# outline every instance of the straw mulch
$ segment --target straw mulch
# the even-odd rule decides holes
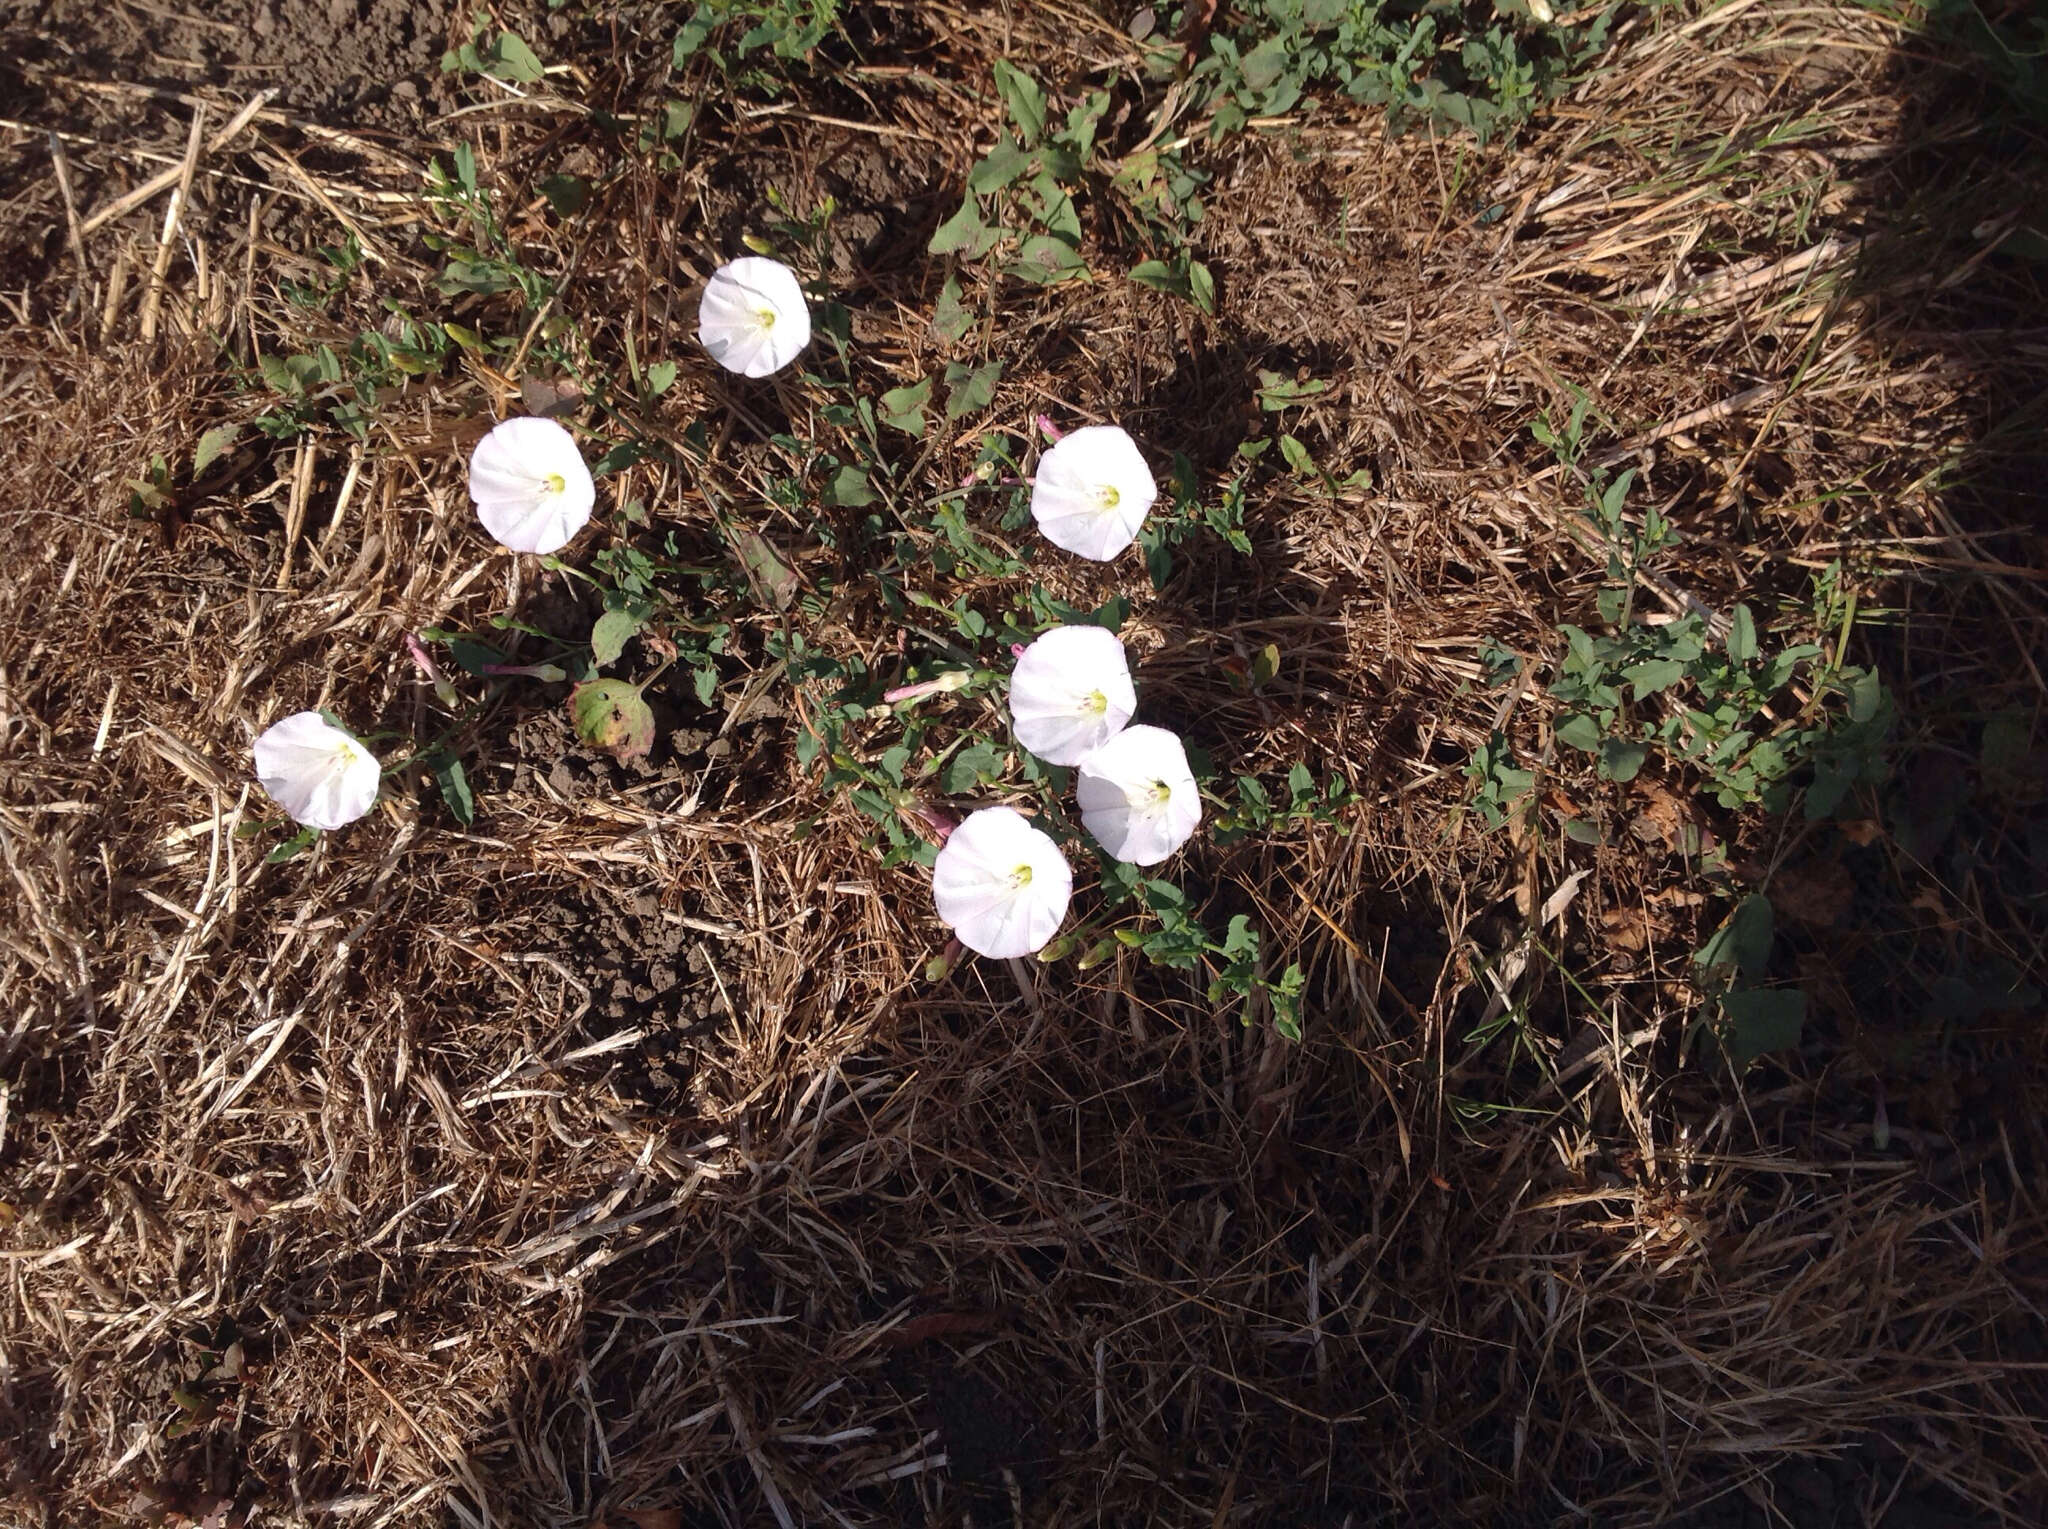
[[[1218,317],[1119,280],[989,291],[1002,320],[973,343],[1008,365],[990,415],[935,439],[929,481],[958,482],[980,429],[1111,418],[1222,481],[1264,367],[1334,383],[1286,423],[1338,475],[1367,466],[1371,489],[1334,491],[1261,464],[1248,504],[1254,555],[1197,544],[1163,595],[1136,565],[1047,577],[1069,599],[1128,592],[1142,706],[1243,774],[1307,763],[1357,790],[1347,822],[1196,848],[1177,873],[1212,913],[1251,912],[1310,978],[1303,1045],[1124,954],[1096,969],[975,962],[928,981],[942,937],[915,869],[887,869],[792,753],[799,707],[763,648],[776,617],[744,615],[716,697],[636,773],[581,754],[540,687],[512,690],[465,741],[480,817],[464,832],[420,780],[307,857],[267,866],[247,748],[266,721],[308,705],[424,738],[438,723],[402,635],[516,612],[569,630],[582,596],[490,546],[466,506],[462,451],[517,382],[463,360],[387,402],[363,444],[330,428],[278,447],[247,431],[214,481],[133,519],[128,483],[269,402],[232,364],[378,325],[387,295],[424,317],[517,318],[435,293],[418,168],[468,140],[520,246],[604,356],[678,361],[656,428],[709,419],[718,454],[704,477],[644,465],[606,483],[600,509],[636,495],[692,549],[711,544],[704,490],[754,506],[774,467],[755,426],[818,431],[803,388],[735,389],[693,350],[691,285],[760,218],[761,188],[842,205],[833,276],[879,386],[941,370],[927,238],[995,129],[987,66],[1000,53],[1099,69],[1136,56],[1116,26],[1050,2],[994,12],[855,7],[857,63],[745,108],[708,107],[671,170],[646,161],[580,226],[547,215],[537,179],[602,164],[592,118],[658,104],[665,30],[576,32],[576,73],[403,136],[335,136],[284,113],[196,163],[182,231],[165,246],[161,197],[91,233],[79,269],[40,137],[0,134],[15,273],[0,344],[0,863],[0,1489],[8,1522],[487,1524],[1371,1524],[2040,1522],[2048,1507],[2039,1016],[1989,1006],[1929,1029],[1929,992],[1971,962],[2041,970],[2040,771],[2023,760],[1992,790],[1973,773],[1987,717],[2042,726],[2041,265],[2014,245],[2048,156],[1959,55],[1857,5],[1766,0],[1637,16],[1602,69],[1512,143],[1386,136],[1375,113],[1337,106],[1192,154],[1214,174],[1197,248],[1220,276]],[[1860,601],[1849,656],[1879,665],[1900,702],[1899,774],[1838,826],[1721,811],[1673,773],[1608,787],[1552,742],[1543,692],[1480,687],[1483,642],[1554,660],[1559,620],[1590,624],[1602,563],[1577,530],[1581,491],[1528,436],[1588,389],[1594,441],[1686,535],[1665,575],[1717,611],[1743,598],[1794,640],[1814,573],[1839,560]],[[1739,892],[1768,885],[1781,903],[1780,975],[1813,994],[1804,1046],[1731,1080],[1694,1035],[1690,955]],[[1544,771],[1535,813],[1491,834],[1468,812],[1464,760],[1498,726]],[[345,221],[372,257],[323,318],[282,299]],[[83,212],[158,168],[115,147],[71,152]],[[850,603],[812,633],[886,665],[899,633]],[[133,141],[180,160],[185,107],[158,102]],[[761,519],[807,579],[827,561],[795,520]],[[1086,250],[1101,274],[1135,259],[1101,215]],[[1154,125],[1156,90],[1105,129],[1129,149]],[[1262,692],[1231,676],[1270,642],[1284,666]],[[1566,814],[1606,826],[1604,848],[1564,840]]]

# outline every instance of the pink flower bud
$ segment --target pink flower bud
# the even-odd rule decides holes
[[[931,695],[956,691],[964,688],[972,679],[971,671],[958,670],[947,672],[929,680],[895,688],[884,693],[883,701],[888,704],[921,699]]]
[[[958,826],[959,820],[956,815],[944,808],[916,799],[899,809],[907,816],[927,830],[936,842],[943,846]]]
[[[404,634],[404,643],[413,662],[423,675],[432,683],[439,684],[445,679],[432,656],[415,635],[409,632]]]

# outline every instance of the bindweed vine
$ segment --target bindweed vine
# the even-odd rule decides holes
[[[1155,586],[1163,587],[1174,545],[1203,528],[1246,551],[1240,482],[1220,510],[1203,510],[1190,463],[1177,456],[1161,525],[1147,531],[1161,488],[1138,442],[1113,423],[1062,431],[1041,414],[1035,471],[998,431],[984,434],[974,470],[955,486],[933,490],[886,447],[884,430],[914,441],[924,436],[933,380],[870,397],[852,371],[850,314],[765,252],[720,264],[700,294],[697,338],[711,361],[754,382],[783,373],[820,348],[833,367],[799,374],[836,443],[770,436],[799,474],[769,483],[769,499],[802,514],[893,617],[940,650],[921,675],[887,689],[864,661],[818,648],[793,616],[803,583],[778,551],[701,484],[735,568],[711,569],[685,562],[672,533],[661,551],[622,542],[579,566],[558,556],[586,529],[597,501],[597,479],[657,451],[677,460],[708,460],[709,435],[700,421],[679,439],[651,426],[648,405],[675,384],[677,362],[629,357],[637,400],[595,377],[569,396],[627,432],[593,467],[550,396],[525,398],[531,413],[502,419],[472,449],[467,486],[479,522],[502,546],[594,591],[602,606],[585,642],[566,642],[505,616],[497,624],[553,645],[529,663],[479,637],[432,627],[405,642],[412,661],[459,726],[515,679],[567,684],[567,719],[581,741],[627,762],[648,754],[657,730],[648,690],[679,664],[692,675],[699,702],[710,704],[737,608],[719,608],[717,594],[777,618],[763,646],[800,697],[837,682],[837,692],[804,705],[796,755],[876,823],[883,864],[931,867],[934,910],[962,950],[993,958],[1073,959],[1084,970],[1127,948],[1164,967],[1209,968],[1211,1001],[1242,1000],[1246,1022],[1263,1007],[1286,1035],[1300,1035],[1300,969],[1268,977],[1258,931],[1244,915],[1213,939],[1178,886],[1139,871],[1164,865],[1191,841],[1204,821],[1203,789],[1181,738],[1138,717],[1141,702],[1120,629],[1130,612],[1121,595],[1094,612],[1071,608],[1033,585],[1021,604],[994,618],[962,594],[934,592],[932,578],[1018,579],[1030,558],[1003,538],[1034,527],[1053,548],[1092,562],[1111,562],[1136,544]],[[282,721],[257,741],[258,778],[308,834],[342,828],[376,804],[380,776],[412,764],[430,771],[458,822],[470,823],[476,806],[460,762],[442,740],[387,768],[334,720],[308,713]],[[1000,362],[946,376],[949,420],[988,406]],[[496,231],[470,160],[435,182],[486,235]],[[1072,920],[1076,852],[1094,860],[1098,906]],[[821,253],[831,209],[774,227]],[[635,642],[653,667],[636,679],[607,673]],[[1216,799],[1235,837],[1254,821],[1242,781],[1238,806]],[[967,513],[977,496],[994,496],[999,526],[991,537]],[[989,733],[979,719],[1005,702],[1010,737]],[[620,502],[619,521],[646,526],[644,505]],[[484,699],[465,702],[460,677],[484,680]],[[496,261],[517,264],[509,246],[486,239]],[[949,281],[939,306],[959,306],[958,283]],[[993,643],[1008,649],[1009,662],[982,657]]]

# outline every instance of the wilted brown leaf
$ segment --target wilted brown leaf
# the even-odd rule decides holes
[[[1632,825],[1640,837],[1660,841],[1669,849],[1677,850],[1683,846],[1689,818],[1685,805],[1673,793],[1656,781],[1639,778],[1635,785],[1636,793],[1644,805]]]
[[[1636,906],[1609,908],[1601,916],[1602,933],[1611,949],[1632,953],[1645,949],[1652,932],[1652,922],[1646,909]]]
[[[528,412],[536,416],[550,418],[572,413],[583,406],[586,398],[578,385],[566,380],[545,379],[530,375],[522,378],[520,386],[522,401]]]

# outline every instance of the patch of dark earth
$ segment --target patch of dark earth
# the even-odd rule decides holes
[[[587,1056],[574,1066],[593,1087],[610,1090],[629,1105],[657,1115],[694,1115],[692,1086],[701,1053],[727,1018],[731,978],[723,990],[714,972],[716,938],[693,928],[651,890],[616,894],[589,887],[533,911],[533,947],[546,950],[589,986],[590,1007],[582,1020]]]
[[[200,86],[220,87],[241,96],[274,87],[277,107],[331,126],[404,131],[456,103],[440,60],[457,41],[458,7],[452,0],[199,0],[187,5],[110,4],[107,0],[0,0],[0,39],[6,43],[0,92],[38,106],[37,121],[94,134],[133,126],[157,104],[139,89],[93,90],[93,83],[189,92]]]

